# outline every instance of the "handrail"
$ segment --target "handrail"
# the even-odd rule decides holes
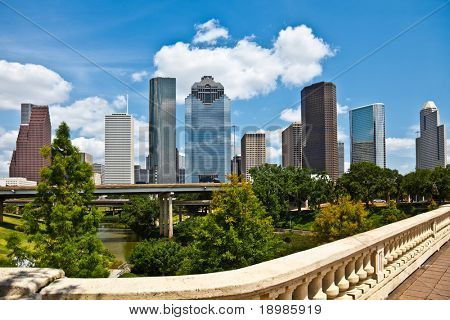
[[[379,299],[384,298],[409,275],[450,239],[450,205],[445,205],[435,210],[350,237],[326,244],[304,251],[237,270],[206,274],[182,276],[106,279],[88,279],[66,278],[59,279],[41,290],[42,299],[62,298],[67,299]]]

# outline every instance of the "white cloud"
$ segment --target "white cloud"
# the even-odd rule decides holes
[[[216,19],[211,19],[203,24],[195,25],[196,33],[193,39],[193,43],[203,43],[212,44],[212,45],[216,44],[218,39],[228,39],[229,35],[228,30],[220,25],[219,21]]]
[[[90,154],[94,157],[94,162],[104,163],[104,153],[105,149],[104,144],[104,140],[97,138],[91,138],[79,137],[72,140],[72,143],[79,148],[81,152],[85,152]]]
[[[339,115],[348,113],[349,109],[349,106],[345,105],[341,105],[340,103],[337,103],[337,114]]]
[[[391,155],[410,158],[415,158],[415,139],[409,138],[386,138],[386,151],[388,156]]]
[[[276,89],[279,78],[283,84],[300,86],[322,73],[321,60],[334,55],[334,51],[321,39],[316,37],[308,26],[302,25],[295,27],[288,27],[280,32],[274,43],[272,48],[263,48],[251,38],[247,37],[240,40],[232,47],[210,47],[202,48],[188,43],[178,42],[172,45],[163,46],[154,56],[155,76],[168,76],[177,78],[177,102],[182,104],[190,91],[190,87],[204,75],[212,75],[224,85],[226,94],[232,99],[248,99],[261,94],[266,94]]]
[[[340,141],[345,142],[348,138],[349,140],[349,136],[347,135],[342,127],[338,126],[338,133],[337,131],[338,141]]]
[[[261,129],[256,132],[265,133],[266,137],[266,159],[268,163],[274,163],[281,164],[282,147],[282,143],[281,139],[282,131],[287,128],[276,128],[278,129],[268,130]]]
[[[0,127],[0,177],[9,177],[9,165],[11,158],[12,152],[15,148],[16,141],[18,133],[17,130],[6,131],[5,129]]]
[[[289,108],[285,109],[281,112],[280,119],[290,122],[301,122],[301,106],[299,106],[295,109],[296,108]]]
[[[126,100],[124,96],[118,96],[111,103],[102,98],[96,97],[90,97],[80,100],[78,100],[68,106],[54,105],[50,107],[50,113],[53,129],[57,128],[61,122],[65,121],[69,126],[72,132],[77,131],[79,135],[89,138],[102,138],[104,134],[104,119],[105,115],[123,110],[126,104]]]
[[[150,76],[150,73],[147,71],[143,70],[138,72],[132,73],[131,78],[133,82],[140,82],[142,81]]]
[[[41,65],[29,64],[22,64],[15,62],[9,62],[4,60],[0,60],[0,109],[5,109],[20,110],[20,103],[48,104],[64,102],[67,99],[72,88],[71,84],[63,79],[59,74]]]

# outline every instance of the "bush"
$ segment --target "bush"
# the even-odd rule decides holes
[[[183,246],[187,246],[189,244],[194,240],[194,236],[193,236],[195,228],[198,226],[202,218],[203,217],[191,217],[193,218],[188,218],[187,220],[177,223],[174,227],[174,231],[175,239],[177,242]]]
[[[429,212],[430,211],[437,209],[440,206],[435,202],[437,201],[432,200],[428,206],[427,208]]]
[[[368,229],[367,212],[364,208],[364,205],[360,202],[352,202],[348,196],[343,198],[339,199],[337,204],[333,204],[319,211],[316,216],[313,227],[314,231],[316,231],[319,241],[330,242],[362,232]]]
[[[184,258],[185,252],[182,246],[172,240],[164,239],[152,239],[143,241],[137,244],[130,255],[129,261],[132,265],[132,273],[148,276],[170,276],[176,274]]]
[[[280,246],[280,241],[275,235],[271,220],[267,215],[261,203],[253,192],[251,184],[244,181],[240,186],[237,178],[232,178],[230,184],[223,186],[221,190],[213,194],[210,213],[199,221],[193,232],[194,240],[189,248],[189,254],[184,262],[180,273],[204,273],[215,272],[240,268],[271,259],[276,256]]]
[[[382,220],[383,225],[395,222],[407,218],[407,215],[403,212],[397,208],[395,202],[391,202],[387,208],[381,210],[380,213]]]

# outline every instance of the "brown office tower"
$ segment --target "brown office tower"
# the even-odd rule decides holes
[[[16,144],[16,148],[13,152],[9,170],[10,177],[21,177],[33,181],[40,182],[40,169],[47,166],[51,163],[40,154],[40,149],[44,146],[51,144],[51,126],[48,106],[38,106],[30,104],[22,104],[21,123]]]
[[[252,181],[249,169],[261,166],[266,163],[266,152],[265,133],[245,133],[241,140],[241,158],[242,174],[244,174],[247,181]]]
[[[330,82],[319,82],[304,88],[301,92],[301,111],[302,117],[304,146],[303,151],[303,167],[311,169],[314,173],[325,172],[335,181],[338,177],[338,154],[337,131],[337,118],[336,89],[335,84]]]
[[[302,168],[302,124],[299,122],[294,122],[287,128],[282,132],[282,166],[285,167],[293,166]]]

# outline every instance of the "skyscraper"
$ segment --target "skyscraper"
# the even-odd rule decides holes
[[[149,101],[149,165],[148,169],[152,172],[152,183],[176,183],[176,118],[176,78],[164,78],[158,77],[150,80]]]
[[[103,164],[97,163],[93,163],[93,168],[94,178],[97,174],[97,177],[99,177],[99,184],[104,184],[105,167]]]
[[[231,161],[231,173],[236,175],[239,176],[242,174],[242,160],[241,156],[235,155]]]
[[[299,122],[294,122],[287,128],[282,132],[282,166],[285,167],[293,166],[302,168],[302,124]]]
[[[104,184],[134,184],[134,133],[133,120],[131,116],[124,113],[118,113],[105,116],[105,175]]]
[[[340,177],[344,174],[345,170],[345,151],[344,142],[338,142],[338,159],[339,165],[338,176]]]
[[[303,167],[309,168],[314,172],[327,172],[330,177],[334,180],[338,177],[338,159],[337,136],[337,118],[336,89],[335,84],[330,82],[319,82],[306,87],[301,92],[301,113],[303,129],[303,138],[304,142],[303,153]]]
[[[191,94],[185,99],[186,109],[185,115],[186,131],[186,141],[185,145],[186,161],[186,182],[205,182],[218,180],[224,183],[230,171],[231,149],[230,106],[230,99],[225,95],[223,86],[219,83],[214,81],[213,76],[203,76],[200,82],[194,83],[191,89]]]
[[[241,142],[241,150],[242,172],[245,176],[247,181],[251,181],[251,176],[249,172],[250,168],[258,167],[266,163],[266,150],[265,133],[247,133],[242,136]]]
[[[385,132],[385,108],[383,103],[375,103],[374,104],[368,105],[354,109],[349,111],[350,125],[350,137],[351,143],[350,147],[351,159],[351,163],[366,162],[371,162],[382,168],[386,168],[386,155]]]
[[[447,147],[446,143],[447,137],[444,123],[440,125],[440,118],[438,109],[433,101],[428,101],[424,103],[420,112],[420,137],[416,138],[416,169],[432,169],[439,166],[442,167],[446,167],[447,163]]]
[[[80,152],[80,158],[82,162],[88,163],[92,165],[93,165],[93,156],[91,154],[83,152]]]
[[[40,154],[40,150],[43,146],[47,146],[51,145],[51,124],[48,106],[40,106],[29,104],[21,104],[21,122],[19,132],[16,143],[16,148],[13,152],[10,165],[9,172],[10,177],[19,177],[38,182],[40,181],[40,170],[50,164],[50,160],[45,158]]]

